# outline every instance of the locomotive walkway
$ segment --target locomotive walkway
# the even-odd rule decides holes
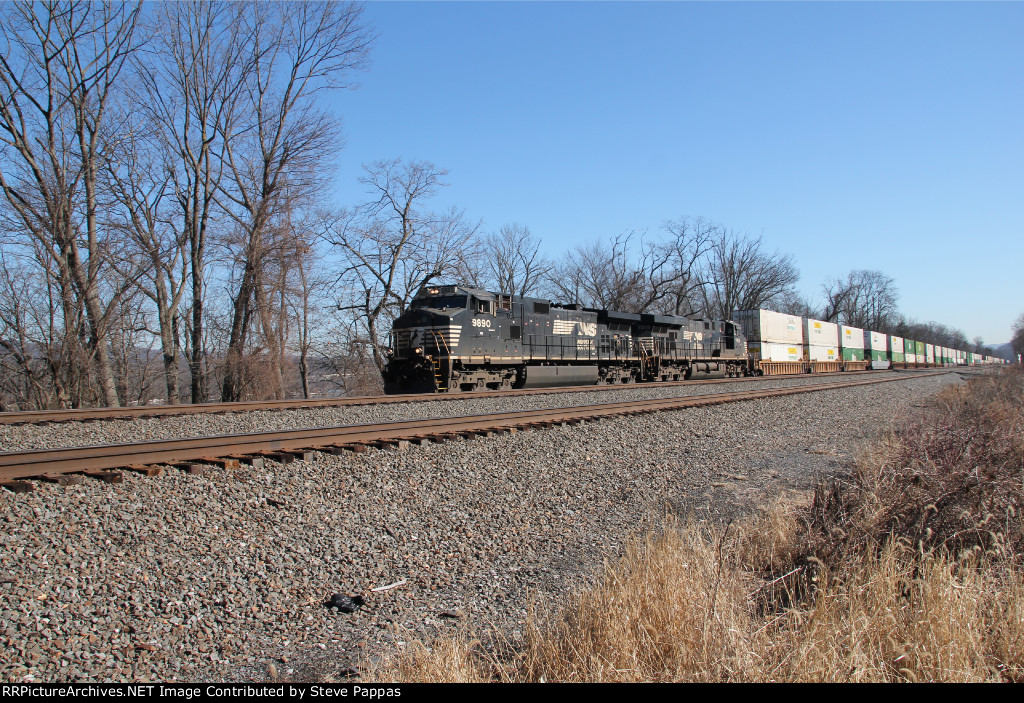
[[[478,415],[205,437],[71,448],[0,453],[0,485],[14,491],[31,491],[34,485],[24,479],[64,482],[78,482],[83,475],[114,483],[122,480],[121,471],[127,470],[152,475],[162,473],[167,465],[192,473],[201,473],[216,467],[231,469],[261,463],[267,458],[286,463],[298,458],[308,458],[312,451],[335,453],[364,450],[368,447],[405,447],[412,443],[419,444],[541,428],[566,423],[572,424],[599,419],[705,406],[890,382],[949,372],[940,370],[882,378],[865,378],[862,371],[857,380],[834,380],[834,376],[813,384],[791,387],[725,392],[697,396],[677,397]]]

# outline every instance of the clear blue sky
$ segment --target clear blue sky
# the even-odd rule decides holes
[[[529,227],[551,253],[630,229],[656,231],[666,219],[698,215],[765,238],[770,246],[795,254],[805,295],[817,296],[822,281],[857,268],[880,269],[897,280],[903,313],[921,321],[936,320],[993,343],[1008,341],[1012,322],[1024,309],[1019,276],[1024,259],[1024,3],[511,3],[371,2],[366,13],[378,32],[371,69],[359,77],[360,88],[333,97],[348,142],[340,157],[336,198],[349,205],[364,195],[357,181],[361,163],[390,158],[431,161],[451,171],[439,205],[456,204],[492,231],[513,220]]]

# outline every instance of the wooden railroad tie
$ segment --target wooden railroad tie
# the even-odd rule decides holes
[[[35,491],[35,486],[31,482],[25,481],[5,481],[0,483],[0,487],[15,493],[27,493]]]
[[[157,465],[131,465],[121,468],[124,470],[150,477],[155,476],[159,476],[164,474],[164,467]]]
[[[201,457],[198,461],[202,463],[218,467],[222,469],[229,470],[240,469],[240,463],[238,459],[227,457],[223,458],[219,457]]]
[[[46,473],[34,478],[44,481],[58,484],[63,486],[76,485],[80,484],[84,482],[84,476],[77,474]]]
[[[265,459],[263,456],[255,455],[232,455],[227,458],[235,460],[240,463],[248,466],[254,469],[262,469],[265,465]]]
[[[120,471],[115,471],[96,469],[88,469],[81,472],[86,476],[112,484],[123,482],[123,475]]]
[[[257,453],[258,455],[276,462],[283,464],[289,464],[296,460],[303,461],[311,461],[315,452],[313,449],[290,449],[286,450],[265,451]]]
[[[194,475],[205,475],[211,473],[213,469],[210,465],[202,463],[188,461],[190,462],[175,462],[168,464],[182,471],[187,474]]]
[[[384,439],[371,442],[368,444],[382,450],[389,449],[404,450],[408,448],[410,443],[408,439],[398,438],[392,439]]]

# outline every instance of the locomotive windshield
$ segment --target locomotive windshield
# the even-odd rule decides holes
[[[411,306],[413,308],[452,309],[466,309],[468,305],[467,302],[467,296],[463,295],[455,296],[444,296],[424,298],[418,298],[413,300]]]

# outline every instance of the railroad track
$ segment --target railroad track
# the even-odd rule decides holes
[[[780,374],[771,376],[680,381],[659,383],[597,386],[576,386],[496,391],[478,391],[449,394],[413,394],[370,396],[324,399],[310,399],[169,405],[111,408],[63,409],[0,413],[0,425],[32,424],[37,425],[65,422],[86,422],[196,414],[220,414],[269,410],[278,410],[420,402],[453,401],[471,398],[580,392],[635,389],[639,387],[657,387],[702,384],[725,384],[762,379],[807,378],[807,374]],[[854,371],[819,374],[825,377],[891,373],[890,371]]]
[[[605,418],[698,407],[889,382],[945,373],[934,371],[905,376],[834,381],[791,387],[724,392],[707,395],[665,398],[501,413],[254,433],[71,448],[0,453],[0,485],[17,492],[32,490],[33,484],[25,479],[72,483],[88,476],[110,482],[120,482],[125,470],[155,475],[163,472],[165,466],[176,467],[191,473],[202,473],[215,467],[238,468],[243,464],[260,465],[267,457],[285,463],[298,458],[307,458],[316,451],[336,454],[351,451],[362,451],[369,447],[402,447],[412,443],[420,444],[546,427],[568,423],[573,424]]]

